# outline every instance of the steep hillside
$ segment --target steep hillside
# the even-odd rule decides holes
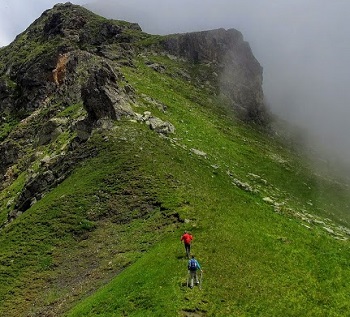
[[[218,30],[161,37],[143,33],[138,25],[104,19],[80,7],[67,3],[47,11],[10,45],[0,50],[0,150],[2,157],[0,186],[0,316],[22,316],[346,316],[349,310],[349,272],[350,199],[348,185],[325,175],[318,175],[303,158],[284,145],[268,127],[269,116],[263,104],[262,69],[239,32],[235,30]],[[195,237],[192,250],[204,268],[202,289],[186,287],[187,261],[180,238],[184,230],[190,230]]]

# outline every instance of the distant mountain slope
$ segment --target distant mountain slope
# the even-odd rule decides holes
[[[337,180],[316,175],[303,159],[270,133],[268,125],[269,116],[262,101],[262,69],[237,30],[218,30],[180,35],[152,36],[142,32],[138,25],[122,21],[107,20],[68,2],[47,11],[10,45],[0,50],[1,173],[0,214],[0,316],[286,316],[343,316],[349,309],[349,194],[349,187]],[[179,237],[185,229],[194,233],[193,250],[204,268],[203,290],[186,288],[187,262]]]

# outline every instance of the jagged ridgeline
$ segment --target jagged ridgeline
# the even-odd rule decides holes
[[[263,101],[262,69],[239,31],[223,29],[165,36],[145,34],[136,23],[106,19],[76,5],[66,2],[46,11],[8,46],[0,49],[0,174],[0,316],[313,316],[345,316],[349,310],[349,194],[348,186],[325,175],[317,175],[304,160],[272,135],[269,125],[270,118]],[[195,237],[192,248],[204,270],[202,289],[186,287],[187,261],[179,238],[184,230],[190,230]]]

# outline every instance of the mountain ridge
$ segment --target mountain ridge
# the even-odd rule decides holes
[[[160,131],[174,131],[172,125],[156,118],[150,119],[134,113],[130,105],[133,88],[124,82],[122,74],[109,63],[117,59],[127,65],[132,65],[131,58],[139,48],[135,48],[129,43],[143,37],[148,38],[136,24],[124,23],[114,24],[103,19],[94,24],[88,19],[91,15],[89,11],[68,3],[58,5],[45,12],[23,33],[9,47],[16,46],[16,41],[22,42],[21,38],[31,39],[45,45],[34,59],[34,63],[29,60],[21,65],[21,70],[14,62],[11,66],[6,63],[7,55],[3,56],[2,71],[2,86],[5,91],[1,108],[4,119],[13,114],[25,124],[23,116],[41,108],[50,108],[50,104],[61,104],[62,110],[67,105],[82,102],[87,115],[85,119],[73,123],[72,129],[76,130],[77,135],[76,142],[84,141],[89,136],[95,124],[108,126],[107,121],[118,119],[122,116],[132,117],[138,120],[150,122],[151,128]],[[182,45],[193,48],[186,58],[191,63],[215,64],[213,69],[211,64],[194,79],[204,83],[216,94],[226,94],[232,107],[239,111],[239,115],[247,121],[257,121],[266,124],[266,117],[262,99],[262,69],[251,53],[249,46],[238,31],[221,29],[205,32],[201,32],[162,38],[161,45],[171,54],[180,56],[182,51],[186,54],[187,50],[178,49]],[[46,144],[59,135],[62,123],[48,118],[49,122],[43,126],[29,139],[28,146]],[[3,172],[21,156],[21,149],[26,151],[26,147],[23,143],[19,148],[10,141],[2,144],[0,150],[4,159],[2,166]],[[20,213],[30,205],[26,198],[20,198],[15,207]],[[222,67],[227,72],[234,72],[237,76],[220,76],[217,80],[215,70]],[[47,183],[55,185],[63,179],[59,172],[57,177],[48,176]],[[111,56],[109,44],[112,40],[117,46],[117,56]],[[29,190],[21,197],[34,196],[36,201],[41,194]],[[223,86],[223,77],[235,78],[235,82],[228,82]],[[242,46],[236,52],[227,57],[229,51],[235,46]],[[56,46],[46,47],[52,40]],[[57,40],[63,41],[64,45],[56,44]],[[52,109],[53,114],[61,109]],[[253,85],[248,87],[247,83],[252,81]],[[85,86],[79,83],[87,81]],[[253,66],[248,67],[250,60]],[[207,41],[202,40],[203,34]],[[34,116],[29,114],[28,119]],[[239,60],[243,61],[237,66]],[[137,37],[133,37],[136,31]],[[56,61],[52,56],[56,55]],[[196,54],[196,60],[192,59]],[[190,75],[186,74],[186,80]],[[219,88],[225,86],[224,90]]]

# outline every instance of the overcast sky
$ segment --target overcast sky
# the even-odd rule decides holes
[[[239,29],[250,44],[254,54],[264,69],[264,92],[273,112],[310,130],[324,146],[350,157],[350,129],[349,125],[350,111],[350,35],[350,0],[169,0],[74,0],[74,4],[86,4],[100,14],[110,18],[121,19],[139,23],[144,31],[154,34],[162,34],[202,30],[222,27]],[[0,16],[0,45],[7,45],[19,33],[23,31],[45,10],[52,7],[56,2],[52,0],[0,0],[1,7]]]

